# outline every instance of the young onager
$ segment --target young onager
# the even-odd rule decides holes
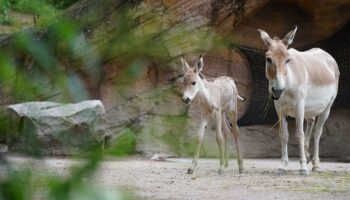
[[[258,29],[262,40],[268,48],[266,55],[266,76],[269,82],[269,92],[274,102],[276,110],[279,116],[280,124],[280,134],[282,150],[281,166],[277,169],[279,174],[286,174],[286,169],[288,162],[288,154],[287,145],[289,136],[286,118],[288,116],[296,118],[296,133],[299,143],[299,150],[301,167],[300,174],[305,176],[309,173],[307,165],[307,159],[310,160],[309,147],[309,142],[312,132],[314,135],[314,143],[313,166],[312,171],[319,171],[319,142],[322,132],[323,126],[329,115],[331,107],[336,97],[338,88],[338,84],[340,73],[336,62],[331,55],[319,48],[314,48],[304,52],[301,52],[294,49],[287,49],[292,42],[298,27],[294,27],[296,28],[290,32],[281,40],[277,38],[271,39],[265,31]],[[304,138],[303,124],[305,118],[307,125],[305,137]],[[317,119],[315,128],[313,131],[316,117]]]
[[[203,138],[205,130],[210,119],[216,119],[216,128],[217,132],[216,137],[220,152],[220,165],[219,174],[223,173],[223,169],[228,166],[228,154],[227,149],[229,133],[231,132],[236,144],[238,165],[239,167],[239,172],[242,173],[243,169],[243,161],[240,154],[239,145],[239,130],[237,124],[237,98],[243,101],[245,100],[238,95],[236,86],[232,78],[224,76],[210,80],[205,80],[200,73],[203,68],[203,59],[201,55],[198,62],[192,69],[183,58],[181,58],[184,75],[184,91],[182,99],[185,104],[189,104],[195,97],[198,101],[201,111],[201,121],[198,135],[197,146],[192,164],[188,169],[188,174],[192,174],[197,164]]]

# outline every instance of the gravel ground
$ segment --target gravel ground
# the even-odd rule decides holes
[[[219,175],[217,172],[219,165],[218,159],[199,159],[199,165],[194,174],[190,175],[186,174],[187,168],[192,160],[179,158],[173,159],[167,159],[167,161],[153,161],[145,158],[135,157],[129,157],[121,160],[111,159],[102,162],[100,167],[94,175],[83,179],[88,183],[94,183],[105,187],[111,190],[125,190],[133,192],[137,199],[215,199],[237,199],[256,200],[267,199],[343,199],[350,200],[350,163],[328,162],[321,162],[322,172],[318,173],[311,173],[308,177],[299,176],[299,160],[291,160],[289,166],[288,175],[282,176],[276,175],[276,168],[279,163],[279,159],[245,159],[245,172],[242,174],[238,174],[238,168],[236,162],[231,160],[228,167],[223,175]],[[80,161],[64,158],[54,158],[50,157],[40,161],[35,161],[35,166],[34,170],[38,172],[54,173],[60,176],[67,176],[71,166],[79,164]],[[21,167],[24,162],[31,162],[31,159],[15,156],[8,156],[8,160],[16,166]],[[0,168],[0,175],[3,174],[3,168]]]

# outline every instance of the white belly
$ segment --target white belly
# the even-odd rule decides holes
[[[337,93],[336,86],[332,85],[328,86],[324,86],[322,87],[310,86],[310,87],[306,96],[305,105],[305,117],[313,117],[318,115],[325,111],[325,109],[329,107],[333,102],[335,98]]]
[[[332,104],[335,98],[337,93],[336,87],[337,86],[333,85],[318,87],[310,84],[306,92],[305,101],[304,114],[304,118],[308,118],[315,117],[324,112],[326,108]],[[276,110],[280,107],[281,111],[291,117],[296,117],[296,104],[301,100],[291,95],[283,95],[276,105]]]

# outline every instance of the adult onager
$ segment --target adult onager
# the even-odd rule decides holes
[[[322,132],[323,126],[329,115],[331,107],[336,97],[338,88],[338,83],[340,74],[337,63],[331,55],[319,48],[315,48],[302,52],[296,50],[292,48],[288,49],[288,45],[292,43],[294,37],[297,30],[297,26],[290,32],[281,40],[277,38],[271,39],[265,31],[258,29],[262,40],[268,48],[266,55],[266,74],[269,84],[269,92],[274,102],[280,121],[280,133],[282,152],[281,166],[277,169],[279,174],[286,174],[286,169],[288,162],[288,154],[287,145],[289,136],[286,118],[288,116],[296,118],[296,133],[299,143],[299,150],[301,167],[300,174],[305,176],[309,173],[307,165],[307,159],[310,160],[309,147],[309,142],[312,132],[314,135],[314,143],[313,166],[312,171],[319,171],[319,142]],[[303,124],[305,118],[308,126],[304,137]],[[316,117],[317,119],[315,129],[313,129]]]
[[[188,174],[192,174],[197,164],[203,138],[205,130],[210,119],[214,119],[216,122],[216,140],[219,146],[220,154],[220,165],[219,174],[223,173],[223,169],[228,166],[228,159],[227,144],[230,131],[236,143],[238,166],[241,174],[243,170],[243,161],[240,154],[239,145],[239,129],[237,125],[237,98],[244,101],[244,98],[240,97],[238,94],[236,86],[232,78],[225,76],[208,80],[202,77],[200,73],[203,68],[203,59],[201,55],[198,62],[192,69],[183,58],[181,58],[184,75],[184,91],[182,100],[185,104],[189,104],[195,97],[198,101],[201,111],[201,118],[200,127],[198,133],[197,147],[192,164],[188,169]]]

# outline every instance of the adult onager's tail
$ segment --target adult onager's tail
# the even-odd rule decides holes
[[[245,97],[243,97],[237,94],[237,98],[242,101],[244,102],[246,100]]]

